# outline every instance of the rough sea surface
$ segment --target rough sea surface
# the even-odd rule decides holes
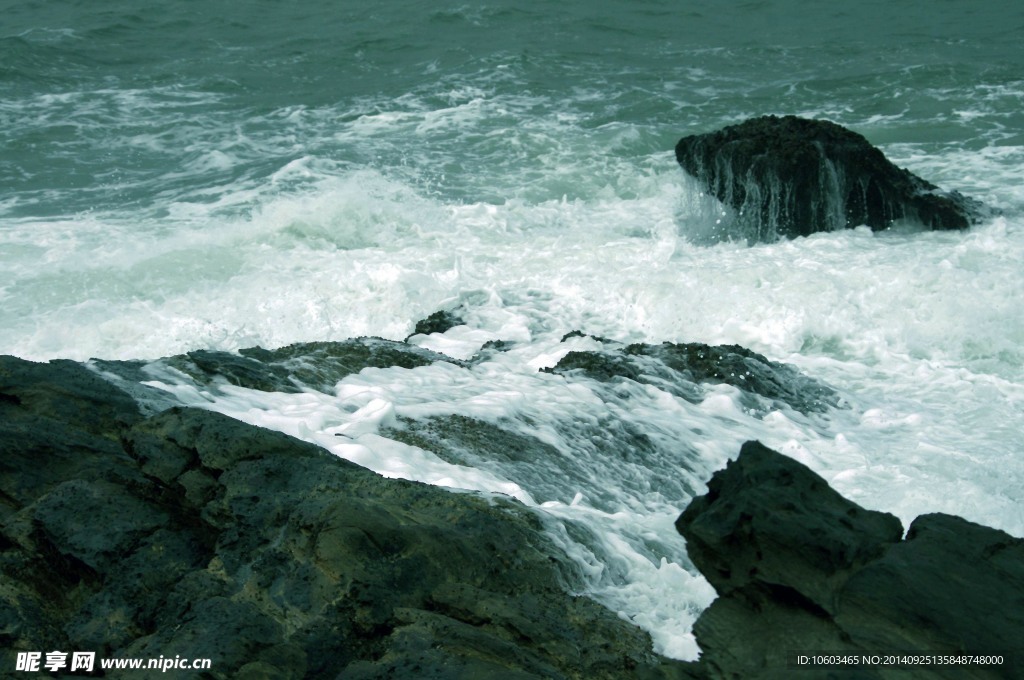
[[[689,627],[715,594],[690,564],[672,522],[712,473],[753,437],[811,466],[848,498],[908,522],[922,512],[945,511],[1024,537],[1024,48],[1024,4],[1008,1],[880,2],[833,5],[794,0],[744,3],[610,2],[312,4],[248,0],[232,3],[2,2],[0,30],[0,352],[31,359],[152,359],[151,380],[171,397],[304,438],[386,475],[513,496],[541,512],[554,538],[588,576],[592,596],[652,633],[657,651],[684,659],[697,655]],[[760,245],[695,243],[719,215],[674,161],[676,140],[768,113],[825,118],[862,134],[897,164],[938,185],[976,197],[1002,213],[964,232],[858,229]],[[543,372],[569,352],[603,348],[594,337],[561,338],[572,330],[621,342],[737,344],[796,368],[839,392],[845,407],[808,415],[787,407],[747,409],[736,387],[711,385],[701,401],[688,401],[651,385],[606,383]],[[474,364],[364,370],[329,389],[289,394],[196,384],[156,359],[196,349],[224,350],[369,336],[402,340],[418,320],[441,308],[458,309],[466,324],[409,342],[465,360],[494,339],[512,344]],[[536,442],[543,466],[502,459],[455,465],[394,431],[452,416],[467,416]]]

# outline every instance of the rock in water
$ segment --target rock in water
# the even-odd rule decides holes
[[[695,499],[675,523],[686,539],[690,557],[720,595],[695,624],[694,631],[703,654],[694,674],[710,677],[781,678],[802,676],[791,665],[797,652],[821,652],[855,658],[887,652],[963,657],[1002,655],[1002,664],[915,665],[896,669],[833,667],[807,677],[1019,678],[1024,658],[1024,540],[950,515],[932,514],[916,518],[904,539],[899,521],[889,514],[867,510],[838,495],[822,478],[804,466],[756,442],[746,442],[738,458],[711,479],[706,496]]]
[[[421,334],[429,335],[435,333],[443,333],[450,329],[465,323],[464,321],[456,312],[447,310],[438,310],[427,317],[417,322],[412,333],[409,337]]]
[[[759,410],[786,405],[802,413],[823,412],[844,403],[831,388],[801,373],[791,366],[770,361],[766,357],[736,345],[711,346],[701,343],[675,343],[665,342],[659,345],[636,343],[623,347],[612,346],[600,351],[570,351],[553,367],[542,370],[546,372],[569,376],[577,372],[602,382],[624,379],[655,386],[696,404],[704,399],[704,390],[699,384],[731,384],[742,391],[741,402],[745,408]]]
[[[810,120],[792,116],[763,116],[714,132],[681,138],[676,147],[676,157],[683,169],[736,214],[710,238],[716,240],[743,238],[753,241],[767,241],[865,225],[875,230],[887,229],[897,221],[917,223],[931,229],[963,229],[978,221],[983,205],[955,191],[947,192],[888,161],[880,151],[860,135],[828,121]]]

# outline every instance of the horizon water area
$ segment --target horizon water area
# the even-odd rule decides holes
[[[715,593],[689,561],[673,520],[746,440],[757,439],[809,466],[851,501],[898,516],[905,527],[919,514],[944,511],[1024,537],[1024,5],[1018,2],[681,2],[294,3],[248,0],[232,3],[0,2],[0,352],[34,360],[144,360],[167,400],[209,408],[304,439],[384,475],[515,498],[535,511],[589,595],[651,634],[655,651],[685,660],[700,654],[690,628]],[[964,232],[851,229],[758,245],[730,239],[704,246],[695,238],[716,216],[673,158],[677,139],[766,114],[824,118],[861,133],[898,165],[945,189],[962,191],[999,212]],[[748,410],[735,387],[717,384],[692,403],[649,385],[601,383],[542,372],[570,351],[601,349],[594,335],[620,342],[737,344],[791,366],[836,390],[844,406],[808,415],[787,407]],[[194,383],[159,360],[196,349],[225,351],[372,336],[402,341],[420,320],[439,309],[457,310],[465,322],[441,334],[412,336],[410,343],[466,360],[496,339],[510,344],[474,363],[362,370],[329,389],[288,394]],[[458,465],[387,434],[400,423],[455,415],[473,418],[543,444],[548,461],[484,460]],[[639,438],[650,444],[639,454],[627,450]]]

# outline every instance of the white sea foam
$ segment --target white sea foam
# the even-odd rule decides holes
[[[416,342],[464,358],[494,338],[533,346],[526,363],[533,371],[558,360],[559,346],[543,343],[573,328],[621,340],[735,343],[792,363],[850,393],[854,403],[893,415],[837,420],[829,439],[816,443],[824,459],[849,461],[831,472],[844,474],[868,456],[898,458],[923,446],[946,450],[956,466],[977,465],[976,478],[984,480],[991,456],[1009,456],[1022,423],[1019,408],[1024,324],[1013,303],[1024,295],[1018,264],[1024,254],[1022,230],[1010,217],[998,218],[969,232],[877,235],[861,229],[750,248],[727,243],[711,248],[693,247],[675,230],[685,185],[675,172],[636,174],[627,199],[610,192],[589,199],[447,205],[365,169],[328,178],[306,161],[286,171],[319,175],[314,192],[283,193],[247,217],[216,217],[218,208],[193,204],[187,223],[205,226],[132,231],[124,224],[86,215],[67,221],[16,223],[4,231],[5,253],[21,248],[27,257],[6,259],[5,320],[1,333],[4,350],[31,358],[154,357],[200,347],[225,349],[367,335],[403,338],[414,321],[442,306],[462,305],[469,325]],[[1013,465],[995,489],[959,479],[952,466],[927,472],[940,507],[1019,533],[1024,529],[1012,487],[1020,478]],[[927,503],[898,499],[899,476],[873,493],[846,473],[837,484],[863,501],[897,512],[905,521],[928,508]],[[881,429],[877,423],[915,414],[917,422]],[[836,452],[834,438],[842,435],[845,449]]]

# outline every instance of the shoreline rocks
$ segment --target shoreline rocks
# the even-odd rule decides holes
[[[99,657],[211,658],[210,678],[458,678],[462,677],[581,678],[664,677],[648,636],[592,600],[570,594],[576,576],[545,538],[537,517],[516,502],[384,478],[304,442],[200,409],[173,408],[145,418],[129,396],[85,367],[70,360],[40,364],[0,356],[0,632],[5,668],[13,669],[16,651],[96,651]]]
[[[0,637],[9,669],[18,651],[96,651],[100,657],[212,658],[208,678],[741,678],[832,677],[1009,678],[1020,672],[1024,653],[1024,540],[950,516],[935,514],[917,518],[905,536],[895,517],[857,507],[802,465],[753,441],[708,482],[708,493],[693,500],[676,522],[693,562],[720,594],[693,627],[703,655],[697,662],[676,662],[653,653],[648,635],[579,592],[582,577],[546,536],[541,517],[515,501],[381,477],[307,443],[205,410],[159,405],[137,381],[148,377],[141,362],[32,362],[0,356]],[[225,381],[283,391],[367,368],[448,359],[401,343],[361,339],[266,350],[181,356],[179,369],[206,386]],[[738,366],[793,378],[789,371],[741,348],[671,345],[618,347],[606,340],[602,351],[570,353],[555,372],[677,386],[683,397],[700,398],[699,382],[730,382]],[[459,416],[404,421],[383,433],[464,464],[485,465],[489,459],[534,466],[538,457],[558,458],[551,446],[485,422]],[[1004,666],[896,669],[794,669],[789,654],[802,651],[1003,654]],[[827,403],[832,393],[817,383],[786,383],[788,392],[769,379],[750,393],[758,398],[791,402],[794,395]],[[625,438],[621,457],[652,455],[643,437]]]
[[[889,514],[866,510],[838,495],[823,479],[799,463],[756,442],[746,442],[737,458],[712,477],[707,494],[692,501],[675,524],[687,541],[689,556],[720,595],[697,621],[693,630],[704,652],[697,666],[706,677],[783,678],[815,671],[791,666],[795,653],[864,654],[893,653],[961,655],[1003,655],[1003,665],[881,667],[817,669],[818,677],[843,677],[1018,678],[1024,656],[1024,540],[950,515],[930,514],[917,517],[903,538],[900,522]]]

